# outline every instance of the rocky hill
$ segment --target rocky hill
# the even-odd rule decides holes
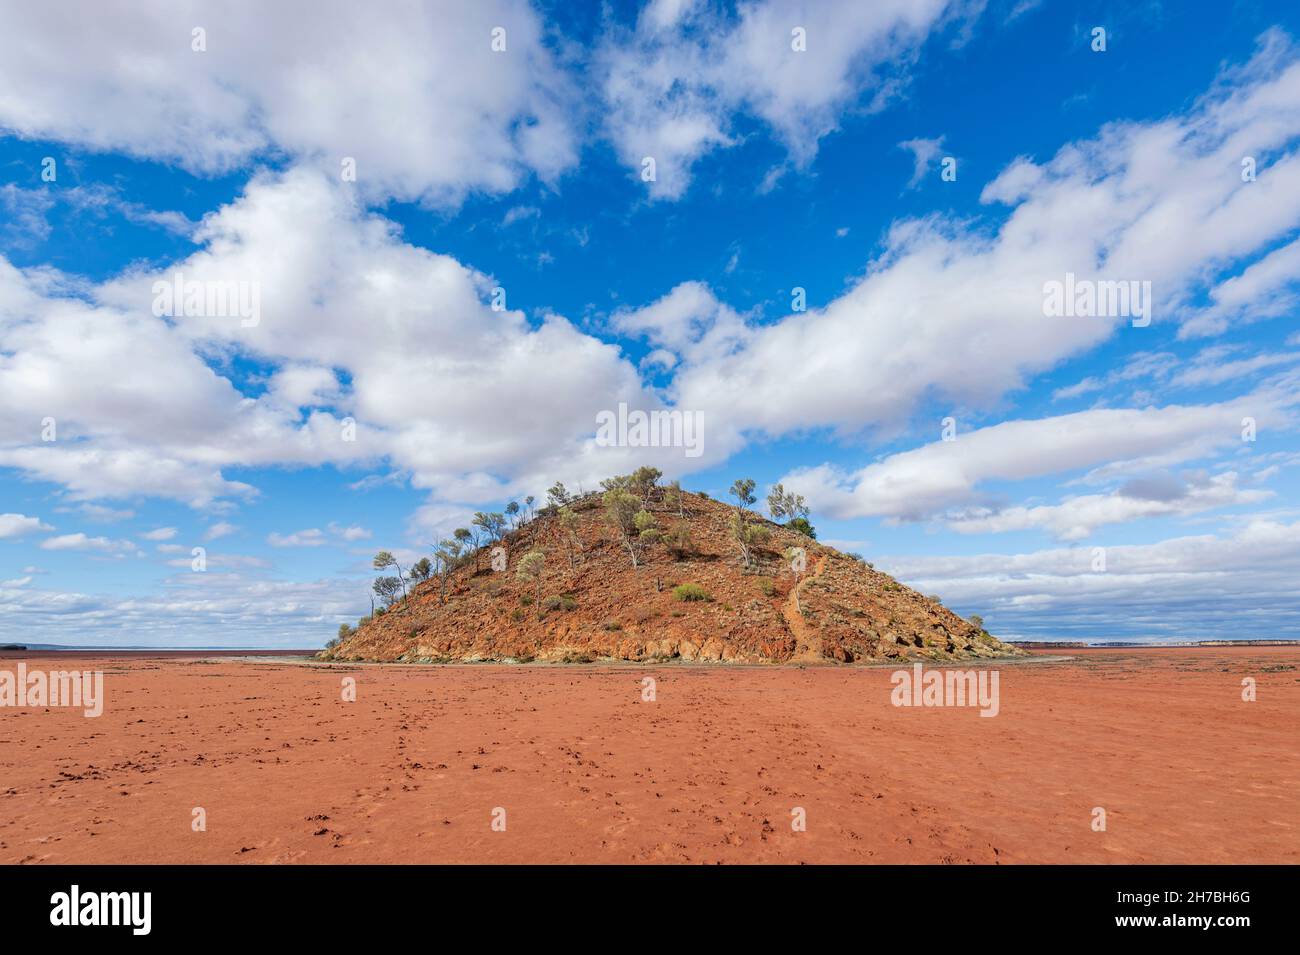
[[[860,560],[746,510],[741,531],[751,538],[747,566],[737,539],[737,507],[700,495],[654,487],[639,490],[636,521],[619,522],[600,493],[572,500],[563,510],[550,506],[497,541],[449,563],[446,574],[415,584],[408,597],[362,623],[321,654],[322,659],[430,662],[516,661],[589,662],[598,660],[778,663],[839,663],[983,658],[1024,653]]]

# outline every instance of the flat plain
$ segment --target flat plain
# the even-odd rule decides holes
[[[0,708],[0,863],[1219,863],[1300,862],[1300,647],[1068,650],[1069,658],[977,665],[999,669],[999,713],[990,719],[969,707],[897,707],[891,704],[891,668],[758,666],[320,665],[206,653],[0,654],[0,669],[102,669],[107,703],[98,719],[64,708]],[[1256,701],[1241,699],[1246,676],[1256,680]],[[345,679],[355,679],[355,701],[344,700]],[[654,701],[643,700],[646,677],[654,679]]]

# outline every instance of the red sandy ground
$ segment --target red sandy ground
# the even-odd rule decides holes
[[[982,719],[976,709],[903,709],[890,705],[890,669],[753,667],[305,666],[235,658],[122,655],[34,657],[5,653],[0,668],[86,666],[105,670],[107,709],[97,720],[69,710],[0,709],[0,861],[11,863],[533,862],[1238,863],[1300,862],[1300,654],[1298,648],[1073,650],[1071,662],[1001,665],[1001,715]],[[1257,678],[1258,702],[1241,702],[1242,677]],[[1091,811],[1100,805],[1108,812],[1107,832],[1091,831]],[[641,703],[641,679],[657,679],[657,701]],[[340,699],[344,676],[357,678],[357,702]],[[791,808],[806,809],[807,832],[791,830]],[[207,831],[191,831],[193,806],[207,810]],[[506,832],[490,829],[493,807],[506,808]]]

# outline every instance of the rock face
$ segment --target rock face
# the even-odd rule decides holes
[[[444,662],[504,661],[583,662],[606,660],[653,662],[838,663],[924,660],[941,661],[1023,654],[940,605],[856,559],[751,513],[748,521],[766,526],[771,538],[753,550],[753,567],[743,568],[731,528],[735,507],[684,491],[680,508],[655,492],[647,505],[660,529],[688,527],[692,546],[676,557],[662,541],[647,545],[636,569],[618,535],[606,521],[600,495],[591,494],[573,503],[578,543],[570,565],[570,539],[555,514],[546,510],[499,542],[507,555],[504,569],[493,569],[489,547],[451,572],[444,592],[437,579],[416,585],[408,600],[369,620],[321,657],[332,660]],[[536,583],[516,576],[520,557],[535,549],[546,556],[538,603]],[[791,547],[803,547],[807,564],[798,582],[785,552]],[[675,587],[693,583],[705,596],[689,600]]]

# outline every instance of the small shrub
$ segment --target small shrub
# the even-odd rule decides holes
[[[685,583],[677,586],[673,588],[673,594],[675,599],[686,602],[697,601],[708,601],[712,599],[711,597],[700,585],[692,583]]]
[[[607,621],[602,625],[602,629],[608,632],[612,632],[621,631],[623,628],[621,623],[617,621]]]
[[[797,532],[813,539],[817,537],[815,529],[805,517],[800,516],[794,518],[785,524],[787,528]]]
[[[573,611],[577,606],[577,601],[572,595],[568,594],[557,596],[552,596],[545,599],[543,606],[547,610]]]
[[[520,608],[515,608],[511,614],[511,620],[516,623],[521,622],[526,616],[525,612]]]
[[[680,520],[673,523],[667,532],[661,536],[670,553],[676,558],[680,560],[694,553],[695,547],[690,527],[686,521]]]
[[[532,595],[528,594],[523,594],[520,599],[521,605],[525,606],[529,606],[534,603],[534,599]]]
[[[765,596],[770,597],[775,596],[776,590],[774,581],[769,577],[763,577],[759,579],[759,586],[761,591]]]

